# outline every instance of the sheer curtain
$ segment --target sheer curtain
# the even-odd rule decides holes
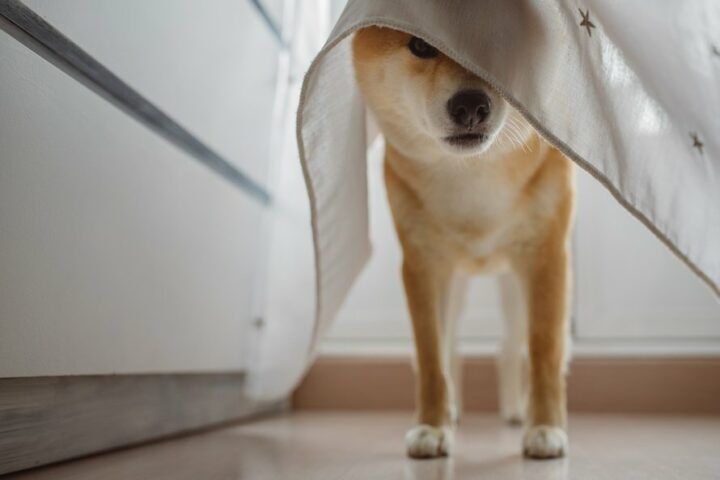
[[[275,108],[275,150],[272,155],[270,176],[274,205],[265,219],[266,239],[266,280],[258,301],[258,315],[249,362],[248,395],[260,399],[278,399],[287,396],[302,376],[311,358],[312,347],[315,336],[316,300],[314,255],[307,193],[297,150],[295,120],[302,79],[312,60],[322,46],[329,32],[333,15],[333,4],[328,0],[285,0],[282,31],[285,47],[279,59],[281,73]]]

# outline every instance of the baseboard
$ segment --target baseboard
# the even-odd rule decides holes
[[[568,403],[570,411],[597,412],[696,413],[720,413],[720,357],[694,358],[579,358],[572,361],[568,378]],[[364,410],[387,409],[412,409],[414,405],[414,375],[408,358],[392,357],[379,358],[334,356],[319,358],[293,396],[293,406],[297,409],[333,409]],[[497,411],[497,393],[495,363],[491,357],[472,357],[465,360],[463,372],[463,403],[466,411]]]
[[[287,402],[255,402],[245,397],[243,388],[245,379],[243,372],[222,374],[129,375],[10,378],[0,379],[0,475],[7,473],[184,433],[245,419],[262,414],[281,410]]]

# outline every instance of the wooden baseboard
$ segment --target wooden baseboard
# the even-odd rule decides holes
[[[570,411],[596,412],[694,413],[720,413],[720,357],[705,358],[579,358],[572,361],[568,378],[568,403]],[[409,359],[404,358],[320,357],[292,397],[295,409],[347,409],[351,410],[400,409],[412,409],[414,405],[414,376]],[[494,360],[488,356],[465,359],[463,374],[463,397],[465,411],[497,411],[496,373]]]
[[[129,375],[11,378],[0,379],[0,475],[28,468],[197,430],[280,410],[286,402],[266,403],[250,401],[244,394],[244,374],[240,373],[220,374]]]

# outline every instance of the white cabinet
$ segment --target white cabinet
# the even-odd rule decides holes
[[[263,253],[262,206],[253,198],[8,35],[0,29],[0,377],[130,373],[234,372],[246,368]],[[273,121],[277,46],[249,2],[225,2],[213,9],[195,2],[31,1],[26,3],[115,73],[224,156],[258,179],[265,179]]]
[[[60,2],[52,0],[26,0],[26,4],[110,70],[226,159],[234,163],[258,181],[265,183],[267,174],[267,162],[257,160],[269,158],[272,136],[277,127],[274,123],[279,43],[249,0],[215,0],[208,2],[193,0],[67,0]],[[281,15],[280,1],[269,2],[271,15]]]

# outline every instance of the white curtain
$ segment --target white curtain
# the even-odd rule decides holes
[[[247,394],[258,399],[279,399],[287,396],[302,376],[309,362],[315,336],[315,310],[316,300],[314,255],[310,222],[311,217],[303,175],[296,145],[295,118],[303,75],[326,39],[330,28],[331,10],[328,0],[285,0],[284,5],[284,24],[282,30],[287,47],[280,59],[280,79],[276,109],[277,129],[276,148],[272,155],[270,178],[274,203],[265,219],[268,243],[266,250],[267,259],[265,288],[258,307],[259,317],[251,344]]]

